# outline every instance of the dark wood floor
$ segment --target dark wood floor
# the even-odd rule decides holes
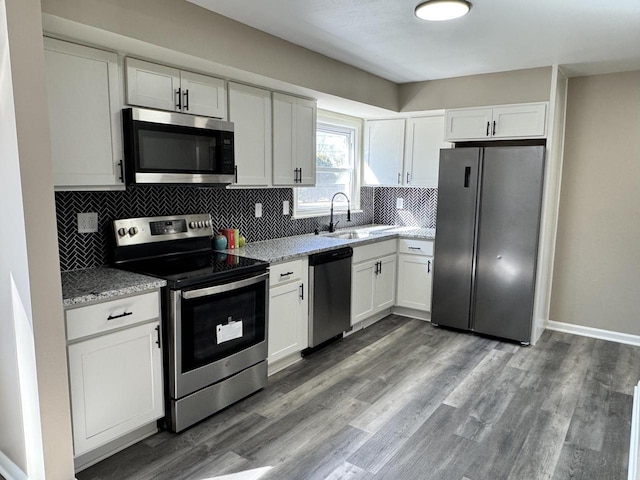
[[[316,353],[270,379],[268,387],[179,435],[161,432],[78,474],[78,479],[204,479],[268,466],[273,468],[260,479],[323,479],[378,480],[423,479],[452,480],[626,479],[633,388],[640,377],[640,348],[548,331],[534,348],[438,328],[417,320],[391,316],[374,325]]]

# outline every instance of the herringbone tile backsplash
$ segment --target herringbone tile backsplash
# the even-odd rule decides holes
[[[135,186],[123,191],[89,192],[55,192],[61,270],[66,271],[106,265],[112,244],[111,222],[115,219],[193,213],[211,213],[214,228],[239,228],[249,242],[308,233],[312,233],[316,228],[325,229],[329,221],[329,216],[295,220],[281,213],[283,200],[287,200],[293,206],[293,192],[291,188],[252,189],[232,190],[216,188],[146,186]],[[435,227],[436,189],[371,187],[361,187],[361,213],[352,214],[351,226],[375,223]],[[77,233],[77,213],[83,212],[98,212],[99,229],[97,233]],[[263,214],[262,218],[254,218],[254,203],[263,203]],[[396,210],[396,200],[399,196],[404,199],[404,210]],[[344,215],[338,215],[337,220],[344,220]]]

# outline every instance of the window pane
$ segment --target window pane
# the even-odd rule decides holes
[[[318,127],[317,134],[317,158],[316,163],[318,167],[349,168],[351,165],[350,151],[351,135],[349,132],[336,132],[323,130]]]

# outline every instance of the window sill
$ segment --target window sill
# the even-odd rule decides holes
[[[299,212],[291,216],[291,220],[302,219],[320,217],[326,217],[330,216],[330,212],[327,211],[323,212]],[[338,211],[334,211],[334,216],[342,215],[346,215],[346,210],[342,210]],[[360,209],[355,209],[351,210],[352,214],[358,213],[362,213],[364,211]]]

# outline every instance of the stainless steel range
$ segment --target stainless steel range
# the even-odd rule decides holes
[[[209,214],[192,215],[123,219],[113,221],[115,244],[113,261],[116,267],[164,279],[168,282],[162,294],[166,411],[166,428],[179,432],[227,406],[264,387],[267,381],[268,263],[261,261],[211,251],[212,228]]]

